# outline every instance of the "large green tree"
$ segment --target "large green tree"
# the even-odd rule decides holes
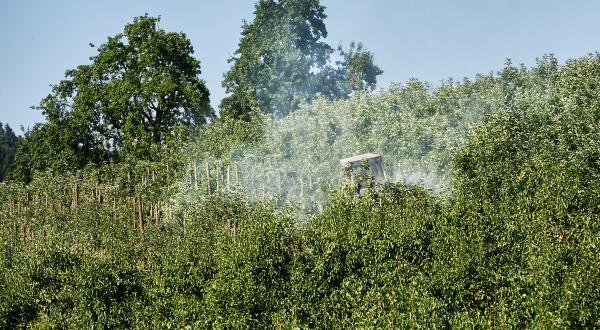
[[[223,86],[229,95],[221,101],[221,115],[246,118],[249,113],[257,110],[278,115],[284,115],[296,109],[301,102],[310,101],[319,93],[334,99],[346,97],[354,91],[374,88],[377,76],[383,72],[373,63],[373,55],[360,45],[352,44],[348,52],[340,51],[341,60],[332,65],[334,49],[322,40],[328,36],[324,21],[326,17],[325,8],[318,0],[260,0],[255,7],[255,18],[251,23],[244,22],[242,29],[242,36],[235,54],[229,61],[232,65],[224,77]]]
[[[8,124],[4,125],[0,122],[0,181],[4,181],[12,170],[14,163],[15,154],[17,146],[19,139]]]
[[[176,127],[192,129],[206,122],[215,115],[209,103],[209,93],[204,81],[200,79],[200,62],[193,57],[193,49],[190,41],[184,33],[167,32],[159,27],[160,18],[145,15],[134,19],[132,23],[126,25],[123,32],[108,38],[107,42],[98,47],[96,56],[91,57],[92,63],[66,71],[66,78],[53,86],[52,93],[42,100],[38,108],[46,117],[47,123],[37,126],[28,135],[26,146],[20,154],[19,163],[36,170],[58,166],[57,162],[78,166],[84,163],[117,158],[125,154],[151,159],[157,148],[173,135]],[[63,160],[50,160],[52,155],[65,155]]]

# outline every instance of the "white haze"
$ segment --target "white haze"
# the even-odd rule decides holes
[[[339,163],[340,159],[368,152],[382,154],[386,174],[389,180],[423,187],[435,194],[451,192],[451,161],[455,151],[461,147],[471,127],[477,123],[484,114],[497,106],[500,101],[491,96],[467,95],[458,99],[452,107],[445,106],[444,101],[439,100],[439,90],[417,81],[411,81],[405,85],[394,85],[388,90],[375,93],[354,95],[350,100],[334,101],[319,98],[282,118],[266,118],[264,142],[260,146],[242,145],[225,157],[237,166],[240,173],[240,186],[251,199],[274,198],[280,203],[290,203],[309,208],[320,208],[325,203],[328,191],[339,186],[343,180],[343,171]],[[460,90],[460,85],[448,87]]]

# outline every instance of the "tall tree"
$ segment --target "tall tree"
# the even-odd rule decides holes
[[[160,18],[145,15],[134,19],[132,23],[126,25],[123,32],[108,38],[107,42],[97,48],[98,54],[90,58],[92,63],[66,72],[66,79],[53,86],[52,93],[42,100],[37,108],[46,115],[47,123],[36,127],[27,137],[27,147],[40,152],[36,159],[22,160],[19,164],[36,164],[35,169],[52,167],[48,157],[43,154],[45,149],[54,154],[64,154],[68,160],[78,159],[75,164],[99,161],[116,157],[125,153],[144,158],[152,157],[152,150],[172,136],[175,127],[192,128],[205,123],[215,115],[209,103],[209,92],[200,76],[200,62],[193,57],[193,46],[184,33],[167,32],[159,27]],[[52,145],[41,148],[39,143]],[[23,152],[19,156],[28,157]]]
[[[265,112],[284,114],[294,109],[300,101],[306,99],[310,90],[309,76],[311,69],[324,67],[333,49],[320,39],[327,37],[327,33],[323,20],[326,16],[318,0],[260,0],[255,7],[255,18],[251,23],[245,22],[242,27],[242,37],[235,55],[228,60],[233,65],[225,75],[223,86],[230,95],[222,101],[222,109],[227,114],[237,116],[253,110],[257,106]]]
[[[342,46],[338,46],[338,55],[340,59],[335,62],[335,66],[330,65],[326,66],[318,72],[314,73],[312,78],[315,92],[334,100],[347,98],[356,92],[374,91],[378,79],[376,78],[384,72],[374,63],[374,54],[364,49],[362,43],[351,42],[348,50],[344,50]]]
[[[79,69],[71,75],[76,83],[76,102],[85,108],[93,108],[98,115],[98,131],[119,143],[126,139],[142,139],[150,136],[152,141],[157,143],[169,136],[174,126],[181,125],[189,127],[206,123],[214,114],[209,102],[209,93],[204,83],[200,78],[200,62],[192,56],[193,50],[191,43],[184,33],[166,32],[158,27],[160,18],[146,16],[135,18],[134,22],[125,26],[124,32],[108,39],[107,43],[100,46],[91,66]]]
[[[13,168],[16,150],[19,139],[8,124],[4,125],[0,122],[0,181],[5,181],[10,174]]]
[[[320,4],[319,0],[260,0],[255,7],[255,18],[251,23],[244,22],[242,29],[242,36],[235,54],[229,61],[232,65],[230,70],[226,73],[222,84],[229,95],[223,99],[220,106],[223,116],[240,117],[245,118],[250,113],[257,110],[278,115],[284,115],[297,108],[299,103],[312,100],[318,93],[333,98],[347,97],[353,91],[375,85],[377,76],[383,72],[373,62],[373,55],[363,49],[360,43],[357,48],[352,42],[350,52],[340,51],[342,60],[331,66],[334,49],[322,40],[328,36],[325,24],[325,7]],[[355,79],[354,83],[348,84],[349,79]],[[365,83],[359,85],[358,80]]]
[[[355,91],[373,91],[377,82],[377,76],[381,75],[384,72],[378,66],[374,64],[374,54],[364,49],[363,43],[351,42],[348,50],[346,52],[340,45],[338,49],[342,59],[338,64],[343,75],[342,80],[345,86],[344,95],[345,97]]]

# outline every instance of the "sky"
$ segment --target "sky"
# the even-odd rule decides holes
[[[339,44],[346,46],[352,41],[362,42],[375,56],[375,63],[385,72],[379,77],[378,89],[387,88],[391,82],[404,82],[411,77],[435,84],[448,78],[459,79],[500,70],[507,58],[531,67],[542,54],[553,53],[561,62],[600,50],[600,1],[510,0],[495,1],[475,0],[439,1],[429,0],[321,0],[326,7],[327,42],[335,48]],[[30,109],[51,91],[50,85],[63,80],[65,71],[90,62],[89,57],[97,53],[88,43],[99,45],[122,30],[134,17],[144,15],[161,16],[160,27],[168,31],[185,32],[195,48],[194,56],[201,61],[202,77],[211,93],[211,104],[216,108],[225,94],[221,84],[224,72],[230,67],[226,60],[236,51],[243,19],[252,20],[255,0],[163,0],[105,0],[99,1],[77,0],[36,1],[28,0],[0,0],[0,122],[7,123],[19,134],[21,125],[26,128],[45,120],[39,110]]]

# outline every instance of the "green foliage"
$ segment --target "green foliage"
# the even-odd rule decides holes
[[[460,83],[448,82],[435,89],[415,81],[378,95],[358,95],[335,104],[323,99],[311,105],[318,108],[339,106],[348,113],[349,121],[326,121],[308,106],[279,121],[278,139],[259,139],[260,124],[223,120],[202,131],[199,137],[205,144],[195,154],[229,163],[241,158],[234,145],[251,141],[269,144],[283,163],[296,157],[296,138],[308,145],[304,152],[312,158],[312,147],[356,141],[352,148],[382,146],[395,159],[394,149],[413,154],[416,160],[434,159],[454,185],[449,193],[436,195],[420,186],[389,182],[381,187],[365,178],[366,191],[360,196],[352,185],[326,191],[329,201],[322,211],[299,215],[292,206],[281,206],[276,198],[248,199],[240,188],[208,195],[192,188],[183,173],[189,171],[177,152],[160,163],[117,164],[86,168],[69,176],[38,172],[30,184],[2,183],[0,190],[0,327],[150,328],[600,328],[600,256],[598,135],[599,53],[558,65],[553,57],[543,57],[533,69],[506,67],[499,73]],[[166,211],[157,218],[136,218],[134,206],[162,203]],[[301,121],[312,127],[295,136],[292,126]],[[217,136],[228,133],[240,134],[240,138],[229,138],[219,147]],[[68,192],[72,189],[80,194],[74,207]],[[451,146],[457,150],[440,157],[442,146]],[[396,146],[385,134],[412,146]],[[98,195],[99,183],[109,189]],[[125,202],[108,204],[113,196]],[[275,122],[258,121],[267,127]],[[319,158],[310,160],[317,167]]]
[[[0,182],[5,180],[10,177],[14,166],[15,159],[15,155],[18,144],[20,142],[20,138],[15,135],[13,131],[8,124],[4,125],[0,124]]]
[[[27,183],[31,181],[35,173],[49,169],[61,172],[73,171],[84,166],[89,163],[101,163],[108,160],[110,156],[107,152],[84,141],[92,141],[92,135],[87,130],[85,121],[77,120],[71,120],[71,114],[65,118],[56,120],[43,124],[36,124],[33,129],[27,132],[18,147],[15,157],[15,165],[13,178],[21,182]]]
[[[374,64],[374,55],[370,52],[365,50],[362,43],[351,42],[348,50],[346,52],[341,45],[337,48],[342,59],[336,63],[339,66],[338,71],[341,77],[332,80],[341,84],[338,91],[331,94],[333,99],[344,98],[350,96],[353,92],[362,91],[373,91],[376,85],[377,80],[377,76],[381,75],[383,72],[379,67]],[[323,79],[326,81],[329,79]]]
[[[200,62],[192,56],[193,50],[190,40],[182,33],[167,32],[158,27],[159,19],[147,15],[135,18],[133,22],[126,25],[123,32],[108,38],[107,42],[98,47],[98,55],[91,57],[92,63],[66,71],[66,79],[53,86],[52,93],[42,100],[38,108],[46,117],[48,123],[36,125],[32,131],[27,133],[22,147],[17,154],[16,177],[24,181],[30,180],[34,172],[47,169],[62,171],[77,169],[89,163],[97,164],[109,160],[117,160],[127,157],[138,159],[154,159],[158,149],[170,139],[186,136],[175,132],[193,130],[214,116],[209,100],[209,93],[200,77]]]
[[[335,99],[348,97],[354,91],[373,90],[377,76],[383,72],[375,65],[372,53],[365,51],[360,43],[357,47],[353,42],[347,52],[340,49],[341,60],[335,66],[330,65],[333,49],[321,39],[328,37],[324,21],[326,17],[325,9],[318,0],[303,1],[295,0],[261,0],[255,6],[255,16],[252,22],[244,22],[241,39],[234,56],[228,60],[233,65],[225,75],[222,85],[229,94],[221,103],[221,116],[245,119],[248,113],[259,111],[280,115],[284,115],[298,108],[300,103],[312,101],[318,93]]]
[[[333,101],[320,97],[282,118],[274,118],[265,115],[255,117],[264,133],[258,144],[255,139],[245,144],[243,140],[234,140],[230,134],[202,135],[191,148],[195,159],[211,158],[203,151],[215,145],[219,150],[213,154],[219,159],[236,163],[248,177],[244,177],[243,185],[249,196],[256,198],[266,194],[277,197],[282,201],[298,201],[307,205],[324,202],[327,190],[338,185],[341,181],[339,160],[350,156],[371,152],[383,155],[385,171],[389,179],[403,180],[411,184],[422,184],[436,192],[449,192],[451,188],[452,162],[455,153],[463,144],[470,129],[492,112],[503,105],[504,100],[501,88],[504,80],[500,75],[478,76],[474,81],[466,80],[460,83],[448,81],[436,88],[413,79],[405,84],[395,84],[387,90],[374,93],[357,93],[346,100]],[[207,139],[216,143],[206,143]]]
[[[471,234],[464,240],[480,246],[480,266],[477,272],[481,278],[498,278],[502,280],[489,281],[484,290],[488,292],[501,292],[518,302],[519,310],[512,310],[509,303],[501,307],[509,313],[529,313],[517,318],[513,317],[511,326],[522,326],[533,320],[539,324],[549,324],[553,327],[596,327],[598,290],[600,272],[590,266],[598,261],[597,253],[592,252],[600,237],[598,229],[599,182],[597,156],[599,142],[597,134],[598,109],[594,101],[598,92],[590,74],[597,71],[600,64],[600,56],[596,54],[569,62],[558,71],[552,60],[544,59],[537,70],[530,73],[540,82],[537,94],[520,83],[514,83],[507,106],[489,118],[469,141],[457,157],[456,196],[464,224],[470,228]],[[561,309],[563,318],[555,318],[541,311],[548,309]],[[494,301],[498,298],[490,294],[483,297],[488,301]],[[521,291],[513,291],[512,287],[519,287]]]

